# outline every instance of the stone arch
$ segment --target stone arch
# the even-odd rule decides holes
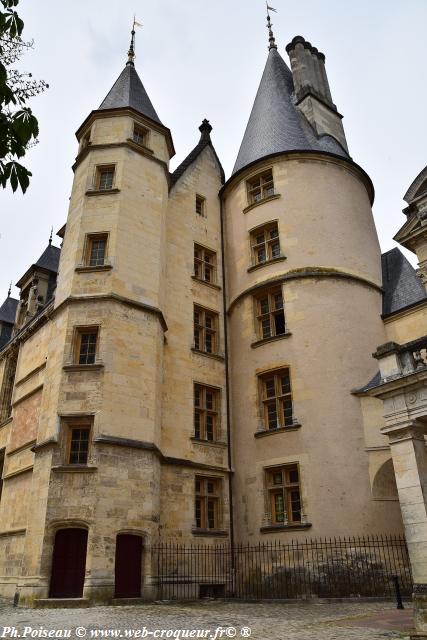
[[[377,471],[373,480],[372,487],[372,494],[374,499],[379,500],[398,500],[398,495],[393,464],[391,457],[381,465]]]

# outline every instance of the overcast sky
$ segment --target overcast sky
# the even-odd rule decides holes
[[[20,66],[50,83],[50,89],[30,103],[40,122],[40,142],[24,159],[34,176],[25,196],[0,189],[0,298],[5,297],[10,279],[15,283],[46,247],[51,226],[57,231],[66,220],[73,175],[71,166],[78,150],[74,133],[92,109],[97,108],[125,65],[133,13],[145,27],[137,30],[136,67],[162,122],[171,129],[177,153],[171,164],[172,170],[198,142],[201,119],[207,116],[214,128],[212,138],[228,178],[232,169],[267,56],[266,10],[262,0],[76,0],[70,2],[21,0],[18,9],[25,22],[24,37],[35,40],[35,50],[28,53]],[[375,218],[383,252],[395,246],[392,237],[404,221],[402,195],[427,162],[426,118],[427,0],[356,0],[305,0],[301,2],[271,0],[278,13],[274,15],[274,30],[280,53],[288,63],[285,45],[299,33],[326,54],[326,66],[334,101],[343,116],[351,156],[368,172],[376,187]]]

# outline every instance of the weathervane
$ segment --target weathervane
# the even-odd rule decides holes
[[[52,243],[53,235],[53,227],[52,225],[49,239],[49,245],[53,244]]]
[[[12,282],[11,280],[8,292],[8,297],[12,296],[11,295],[12,286]]]
[[[276,9],[268,5],[268,2],[266,2],[267,10],[267,27],[269,31],[269,50],[274,49],[272,48],[277,49],[277,44],[276,46],[275,40],[272,29],[273,24],[271,23],[270,12],[271,11],[277,13]]]
[[[127,64],[133,66],[134,64],[135,52],[135,26],[140,27],[144,26],[136,20],[135,16],[134,14],[133,24],[131,34],[131,40],[130,47],[128,53],[128,59]]]

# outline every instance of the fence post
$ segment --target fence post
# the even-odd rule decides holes
[[[391,577],[394,583],[397,606],[397,609],[404,609],[404,608],[401,595],[399,581],[399,576],[395,575]]]

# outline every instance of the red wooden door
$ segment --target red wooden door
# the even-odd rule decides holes
[[[142,539],[140,536],[128,534],[118,534],[116,541],[115,574],[115,598],[136,598],[141,596],[142,562]]]
[[[67,528],[56,531],[53,553],[50,590],[50,597],[55,598],[75,598],[82,597],[84,583],[88,532],[84,529]]]

